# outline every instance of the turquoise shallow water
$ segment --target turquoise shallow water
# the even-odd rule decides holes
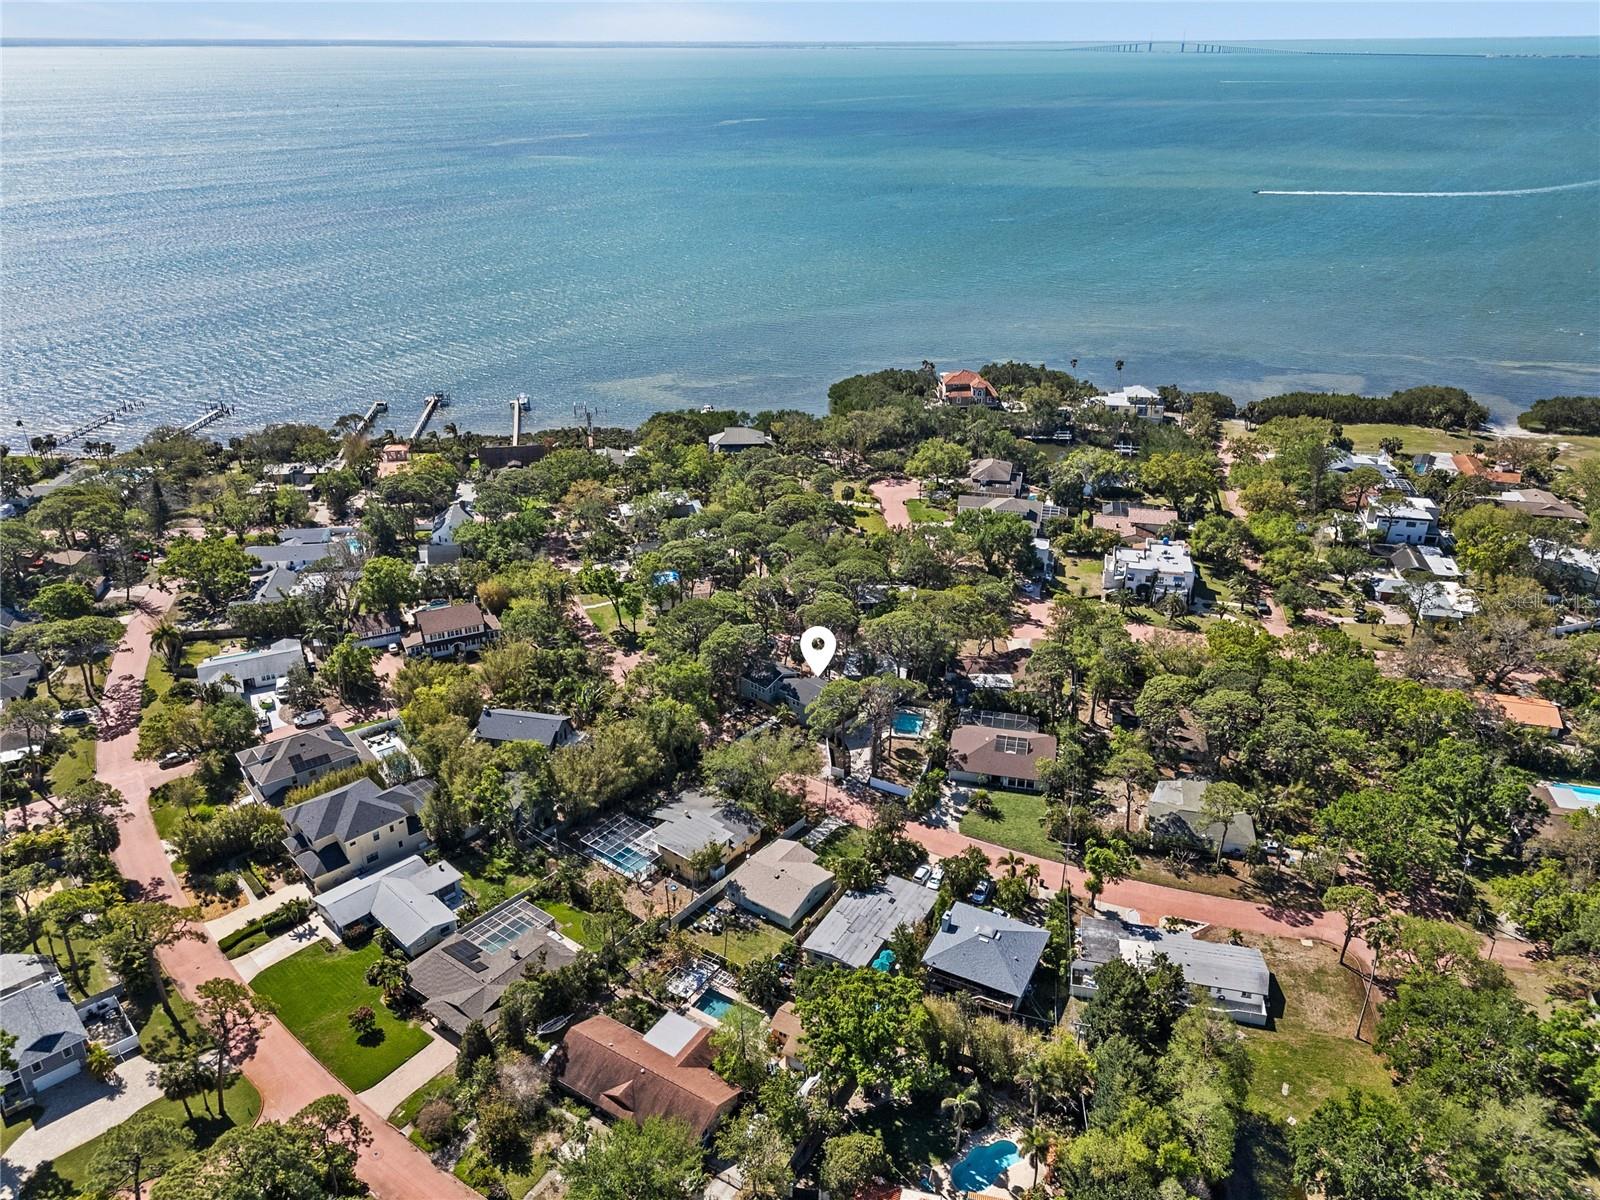
[[[1543,394],[1600,389],[1600,187],[1498,197],[1257,196],[1255,190],[1509,191],[1600,180],[1600,62],[1591,60],[1121,55],[965,49],[559,50],[301,48],[7,48],[3,55],[0,210],[5,262],[1,384],[27,435],[130,399],[149,402],[135,422],[106,432],[125,442],[153,419],[188,419],[219,398],[238,407],[237,425],[290,416],[325,420],[381,397],[397,401],[390,424],[407,428],[425,391],[451,391],[456,423],[502,428],[510,394],[529,393],[532,425],[566,422],[580,401],[606,423],[631,423],[659,407],[707,403],[821,408],[829,380],[876,365],[1040,357],[1114,383],[1113,358],[1128,361],[1122,381],[1219,387],[1243,398],[1295,386],[1385,389],[1423,381],[1459,382],[1505,414]]]

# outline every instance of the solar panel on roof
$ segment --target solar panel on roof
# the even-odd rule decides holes
[[[469,969],[475,972],[480,973],[487,969],[482,959],[478,947],[470,941],[463,940],[451,943],[443,950],[446,954],[460,962]]]

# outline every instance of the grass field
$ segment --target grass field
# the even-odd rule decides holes
[[[450,860],[463,875],[462,886],[477,901],[480,911],[485,911],[511,896],[528,888],[536,879],[519,851],[491,856],[474,847],[459,850],[451,854]]]
[[[52,766],[48,775],[52,793],[59,793],[92,780],[96,769],[98,743],[96,739],[79,734],[69,740],[67,748]]]
[[[555,918],[563,935],[576,941],[590,949],[594,949],[600,944],[599,939],[590,933],[587,923],[588,915],[568,904],[540,902],[538,906]]]
[[[365,982],[365,969],[381,955],[375,941],[358,950],[335,949],[320,941],[268,969],[253,979],[253,988],[271,1001],[279,1018],[319,1061],[353,1091],[360,1091],[378,1082],[427,1045],[429,1036],[413,1023],[398,1018],[383,1005],[379,991]],[[359,1042],[348,1022],[348,1014],[360,1005],[370,1006],[377,1018],[378,1032],[370,1042]]]
[[[914,524],[927,523],[941,523],[951,519],[951,511],[919,498],[911,498],[906,501],[907,514]]]
[[[448,1095],[455,1086],[455,1074],[453,1066],[425,1083],[404,1100],[388,1116],[389,1122],[401,1128],[412,1123],[427,1101],[437,1096]]]
[[[712,933],[697,930],[691,933],[691,940],[702,948],[724,957],[732,966],[741,967],[756,958],[776,953],[790,940],[787,934],[773,926],[758,921],[754,929],[725,928],[723,933]]]
[[[961,820],[960,832],[966,836],[1053,861],[1062,861],[1062,852],[1059,846],[1047,837],[1042,823],[1047,803],[1043,796],[990,789],[989,793],[997,809],[995,816],[982,815],[970,810]]]
[[[203,1150],[229,1129],[252,1126],[261,1112],[261,1098],[253,1085],[241,1075],[225,1091],[226,1117],[215,1114],[215,1095],[191,1100],[189,1104],[194,1113],[193,1119],[187,1119],[181,1102],[163,1099],[155,1101],[141,1109],[137,1115],[149,1114],[173,1118],[189,1127],[194,1136],[194,1148]],[[72,1195],[89,1191],[89,1168],[102,1139],[96,1138],[41,1166],[30,1179],[22,1194],[24,1198]],[[160,1174],[165,1164],[179,1157],[175,1155],[150,1166],[146,1173],[147,1179]]]
[[[858,510],[855,514],[856,526],[868,534],[883,533],[887,532],[887,523],[881,514],[874,512],[864,512]]]

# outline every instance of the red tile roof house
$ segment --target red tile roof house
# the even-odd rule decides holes
[[[991,407],[999,407],[999,397],[995,388],[978,373],[968,370],[953,371],[940,374],[937,397],[941,403],[957,406],[981,405]]]
[[[425,608],[411,614],[416,628],[402,639],[406,654],[410,656],[430,655],[435,658],[447,657],[469,651],[479,650],[497,640],[500,624],[492,613],[485,612],[475,603],[459,603],[446,606]]]
[[[645,1034],[600,1014],[571,1027],[564,1040],[558,1084],[613,1119],[625,1119],[640,1124],[653,1115],[681,1120],[703,1140],[738,1102],[741,1093],[709,1069],[714,1056],[710,1042],[711,1028],[670,1012]]]

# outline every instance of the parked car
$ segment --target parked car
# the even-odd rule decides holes
[[[297,715],[293,720],[293,725],[297,728],[308,728],[323,723],[327,720],[327,714],[323,709],[319,708],[306,711]]]
[[[58,720],[63,726],[81,725],[89,723],[93,716],[92,709],[67,709],[58,714]]]
[[[975,906],[982,907],[988,903],[994,891],[993,881],[989,879],[983,879],[969,896],[969,902]]]
[[[917,867],[913,875],[913,882],[926,886],[932,874],[932,869],[929,864],[925,863]]]
[[[937,890],[942,884],[944,876],[944,871],[942,865],[935,864],[925,885],[931,889]]]
[[[189,755],[182,751],[173,751],[161,756],[158,760],[158,766],[163,769],[170,769],[189,761]]]

